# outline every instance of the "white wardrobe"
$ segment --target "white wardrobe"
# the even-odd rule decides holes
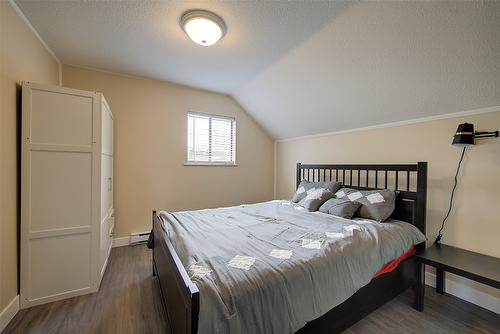
[[[103,95],[99,93],[24,82],[22,89],[22,149],[21,204],[21,254],[20,301],[23,308],[97,291],[105,271],[111,247],[111,237],[114,225],[113,194],[113,115]]]

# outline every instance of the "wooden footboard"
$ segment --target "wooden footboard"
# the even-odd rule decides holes
[[[153,273],[158,277],[162,299],[167,315],[171,333],[180,334],[192,334],[197,333],[198,326],[199,304],[199,291],[197,287],[190,279],[185,269],[173,247],[162,224],[162,219],[153,210],[153,235],[154,239],[153,252]],[[167,221],[164,223],[168,224],[171,222]]]

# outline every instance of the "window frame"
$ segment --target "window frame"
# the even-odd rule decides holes
[[[236,125],[236,117],[202,112],[192,111],[188,111],[186,114],[186,143],[185,147],[186,151],[186,157],[184,165],[187,166],[215,166],[230,167],[234,167],[238,166],[236,160]],[[189,138],[189,127],[188,127],[190,115],[196,116],[207,117],[211,119],[215,118],[222,119],[230,120],[232,125],[232,137],[231,141],[233,157],[233,161],[228,162],[206,161],[201,161],[189,160],[189,152],[188,148]],[[209,134],[209,151],[211,151],[211,137]]]

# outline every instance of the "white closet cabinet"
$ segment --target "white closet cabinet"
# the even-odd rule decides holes
[[[111,235],[114,225],[113,194],[113,116],[103,94],[24,82],[22,89],[22,166],[21,199],[21,284],[20,295],[22,308],[28,307],[97,291],[106,267],[111,247]]]

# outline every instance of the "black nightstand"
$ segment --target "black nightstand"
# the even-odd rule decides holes
[[[424,305],[425,277],[425,265],[429,265],[436,268],[436,291],[441,294],[445,294],[445,272],[449,272],[493,287],[500,290],[500,259],[465,250],[458,248],[441,244],[440,246],[432,246],[417,253],[415,256],[417,263],[417,279],[415,293],[414,307],[419,311],[423,311]]]

